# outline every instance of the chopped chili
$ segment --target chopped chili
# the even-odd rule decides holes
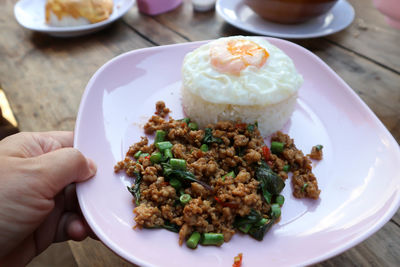
[[[232,266],[233,267],[241,267],[242,263],[242,259],[243,255],[244,254],[240,253],[235,257],[234,258],[234,262]]]
[[[238,123],[234,126],[237,128],[244,129],[246,129],[247,125],[246,123]]]
[[[271,153],[270,152],[269,148],[267,146],[263,146],[265,147],[262,147],[263,155],[266,162],[268,162],[270,158]]]

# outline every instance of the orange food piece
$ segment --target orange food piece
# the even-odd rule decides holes
[[[249,66],[253,66],[257,68],[261,68],[265,63],[268,57],[269,57],[269,53],[262,47],[256,43],[252,41],[243,39],[244,40],[230,40],[226,41],[218,42],[212,46],[210,50],[211,64],[216,70],[222,73],[226,73],[236,75],[240,75],[240,72]]]
[[[47,0],[45,8],[45,19],[48,24],[50,20],[50,12],[53,12],[57,17],[60,21],[64,16],[71,16],[76,19],[82,17],[87,19],[91,23],[96,23],[108,19],[113,11],[113,0],[76,0],[72,1],[64,0]]]
[[[233,267],[241,267],[242,263],[242,259],[243,255],[244,254],[240,253],[235,257],[234,258],[234,262],[232,266]]]

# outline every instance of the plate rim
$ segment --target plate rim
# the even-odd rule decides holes
[[[353,21],[355,17],[355,11],[353,6],[346,0],[340,0],[337,4],[341,2],[345,4],[352,14],[351,20],[349,22],[342,25],[333,31],[328,33],[316,32],[318,33],[300,34],[289,34],[270,31],[257,30],[249,29],[249,27],[245,27],[246,23],[239,23],[226,16],[225,12],[222,11],[222,7],[221,2],[228,0],[225,0],[217,0],[215,8],[219,16],[226,22],[231,25],[247,32],[253,33],[255,34],[268,36],[272,37],[292,39],[301,39],[316,38],[330,35],[338,32],[348,27]],[[230,1],[239,1],[237,0],[229,0]]]
[[[390,204],[386,213],[375,222],[372,227],[342,245],[339,245],[323,254],[306,261],[301,262],[302,265],[308,265],[317,263],[331,258],[342,253],[347,250],[359,244],[382,228],[394,215],[400,207],[400,193],[397,193]],[[191,46],[197,47],[212,40],[207,40],[183,43],[137,49],[123,53],[111,59],[101,66],[93,75],[89,81],[82,96],[75,125],[74,136],[74,148],[80,149],[77,145],[79,137],[79,131],[81,124],[82,111],[87,100],[89,92],[97,78],[105,69],[119,60],[129,55],[136,54],[147,53],[148,51],[168,49],[172,47]],[[351,96],[353,100],[358,102],[373,120],[374,124],[379,127],[379,130],[383,130],[392,143],[398,144],[393,136],[385,126],[368,106],[342,78],[326,63],[319,57],[307,49],[299,45],[289,41],[272,37],[258,36],[269,40],[273,40],[275,45],[280,42],[298,49],[317,60],[321,64],[326,65],[326,70],[338,80],[346,92]],[[85,200],[84,195],[80,193],[80,186],[78,183],[77,188],[77,195],[83,214],[91,228],[99,237],[103,244],[109,248],[115,253],[125,259],[136,264],[148,266],[157,266],[142,260],[136,256],[120,249],[116,243],[110,239],[92,218],[91,214],[85,207]],[[397,144],[396,154],[400,157],[400,148]]]

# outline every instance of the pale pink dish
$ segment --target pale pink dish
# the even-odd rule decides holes
[[[155,0],[137,0],[137,3],[139,11],[145,14],[150,15],[156,15],[170,11],[178,7],[182,2],[182,0],[161,0],[163,1]]]
[[[122,174],[114,174],[113,165],[123,158],[130,144],[137,142],[143,134],[141,127],[154,111],[154,102],[162,99],[173,112],[171,117],[178,118],[183,117],[180,99],[181,65],[184,55],[205,42],[200,42],[158,47],[138,50],[124,54],[112,60],[99,69],[89,82],[81,102],[75,129],[75,147],[98,163],[98,172],[94,179],[78,185],[77,192],[82,211],[89,224],[101,241],[123,258],[142,266],[230,266],[238,253],[243,253],[243,266],[262,266],[266,264],[274,266],[305,265],[315,263],[336,255],[359,243],[381,228],[400,207],[400,173],[396,170],[400,159],[399,146],[384,126],[344,81],[316,56],[298,45],[280,39],[266,38],[280,48],[291,57],[305,81],[300,91],[297,107],[291,119],[283,130],[295,139],[297,147],[307,152],[316,143],[324,144],[324,159],[315,166],[315,173],[318,178],[321,192],[319,201],[293,199],[289,183],[283,192],[286,202],[282,209],[282,220],[267,233],[262,243],[237,233],[230,242],[220,247],[200,247],[193,251],[185,246],[179,247],[176,234],[163,230],[134,230],[132,195],[126,190],[126,185],[131,185],[132,179]]]

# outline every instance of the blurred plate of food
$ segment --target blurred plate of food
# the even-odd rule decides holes
[[[81,209],[89,225],[102,242],[120,256],[140,266],[230,266],[238,254],[242,252],[243,266],[262,266],[266,264],[274,266],[299,266],[312,264],[332,257],[358,244],[380,229],[396,212],[400,204],[399,175],[397,165],[400,160],[399,146],[389,132],[369,108],[341,78],[318,57],[302,47],[284,40],[258,37],[283,51],[293,62],[287,60],[287,67],[292,70],[292,63],[304,80],[299,89],[291,116],[281,130],[292,137],[297,147],[307,154],[315,144],[323,144],[323,159],[311,165],[321,193],[314,199],[298,199],[294,194],[295,185],[288,183],[281,192],[285,199],[280,218],[260,241],[238,232],[220,246],[199,246],[194,250],[178,243],[178,234],[164,229],[140,229],[150,218],[160,216],[148,209],[132,211],[137,207],[132,195],[134,179],[123,172],[115,172],[114,166],[124,159],[127,151],[145,135],[144,126],[154,114],[156,101],[162,100],[171,111],[169,115],[176,119],[185,117],[183,87],[185,83],[202,76],[206,86],[210,86],[207,96],[208,100],[224,97],[220,95],[212,96],[212,80],[205,80],[215,71],[207,67],[210,61],[206,59],[210,54],[208,49],[200,50],[184,61],[186,55],[201,46],[210,43],[205,41],[147,48],[128,52],[113,59],[100,68],[89,81],[82,98],[76,122],[74,146],[97,163],[98,171],[94,178],[77,186],[77,193]],[[257,63],[268,65],[264,70],[270,73],[269,77],[260,76],[259,81],[265,85],[281,74],[281,64],[272,64],[277,58],[288,59],[266,44],[268,55],[259,47],[245,41],[241,47],[239,42],[232,42],[231,51],[247,56],[251,54],[260,55],[259,60],[245,62],[254,65],[250,69],[244,68],[246,74],[256,70]],[[228,67],[218,51],[210,53],[217,55],[215,63],[223,69],[237,70],[243,67],[243,62],[229,62]],[[159,195],[153,201],[159,201],[176,191],[170,188],[164,193],[160,187]],[[240,75],[233,74],[219,79],[214,82],[241,80]],[[211,219],[197,209],[199,221],[211,223]],[[237,96],[232,99],[243,105],[241,90],[236,90]],[[250,81],[254,85],[253,75],[241,75],[243,81]],[[182,73],[183,63],[189,72],[195,76],[191,78]],[[299,84],[294,71],[286,79],[293,78],[295,87]],[[246,47],[255,53],[242,53],[242,47]],[[213,108],[203,111],[208,117]],[[143,198],[140,204],[151,202]],[[118,166],[131,168],[127,163]],[[142,179],[147,183],[151,175]],[[300,189],[300,193],[307,191],[306,187]],[[169,187],[163,180],[160,185]],[[155,212],[158,207],[149,208]],[[283,89],[287,84],[282,80]],[[139,217],[145,221],[135,221]],[[200,88],[197,93],[205,91]]]
[[[342,30],[351,24],[354,18],[355,13],[353,7],[345,0],[339,0],[328,12],[304,22],[299,23],[285,24],[272,22],[265,19],[258,15],[246,4],[247,2],[243,0],[218,0],[216,4],[216,11],[226,22],[240,29],[257,34],[282,38],[295,39],[315,38],[332,34]]]
[[[35,31],[46,33],[53,36],[62,37],[70,37],[79,36],[99,31],[118,19],[122,16],[132,7],[135,2],[134,0],[81,0],[77,1],[65,0],[37,0],[39,1],[19,0],[14,7],[14,14],[18,23],[25,28]]]

